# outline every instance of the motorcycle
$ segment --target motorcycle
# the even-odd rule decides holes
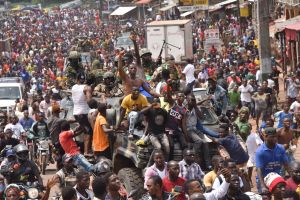
[[[16,183],[8,185],[7,188],[11,187],[10,186],[10,185],[13,186],[17,185],[20,189],[21,190],[20,195],[20,199],[23,200],[35,200],[40,199],[39,197],[39,193],[40,189],[38,183],[36,182],[30,183],[32,182],[29,182],[25,184]]]
[[[45,174],[46,169],[48,162],[49,164],[50,156],[50,148],[51,140],[50,142],[49,138],[44,138],[42,139],[38,139],[36,143],[37,145],[36,159],[37,163],[40,168],[41,171],[44,176]]]

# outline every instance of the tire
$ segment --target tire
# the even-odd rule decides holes
[[[126,189],[127,192],[129,193],[134,190],[141,189],[142,189],[144,185],[144,181],[143,180],[142,175],[139,169],[133,168],[123,168],[118,172],[118,176]]]
[[[46,155],[42,155],[41,158],[41,166],[40,164],[41,168],[41,171],[44,176],[45,174],[47,163]]]

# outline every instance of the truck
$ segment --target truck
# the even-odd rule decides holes
[[[193,44],[192,27],[191,20],[171,20],[167,21],[155,21],[151,22],[146,25],[146,41],[147,47],[151,52],[153,58],[158,58],[162,50],[161,58],[164,58],[170,54],[174,56],[176,61],[181,61],[184,59],[193,57],[193,49],[192,42]]]

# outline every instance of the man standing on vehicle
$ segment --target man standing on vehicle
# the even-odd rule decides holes
[[[77,77],[77,81],[75,85],[72,88],[72,97],[74,105],[73,112],[75,119],[80,125],[81,129],[85,131],[84,138],[84,155],[89,155],[89,152],[91,148],[91,137],[93,133],[93,131],[88,120],[88,113],[90,108],[89,107],[87,103],[92,97],[92,92],[91,87],[85,84],[85,82],[86,78],[84,74],[80,73]]]

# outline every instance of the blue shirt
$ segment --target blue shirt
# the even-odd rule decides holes
[[[34,122],[34,120],[33,119],[29,117],[27,120],[25,118],[21,118],[19,121],[19,122],[22,126],[24,130],[30,130],[30,129],[32,126]]]
[[[278,124],[277,128],[282,128],[283,126],[283,121],[285,118],[289,118],[291,123],[293,122],[293,114],[289,112],[288,113],[282,112],[281,111],[278,115]]]
[[[227,151],[229,154],[231,159],[238,164],[242,164],[247,162],[249,158],[249,155],[244,150],[240,144],[236,136],[232,134],[233,135],[229,135],[223,138],[219,138],[218,141]]]
[[[264,177],[271,172],[277,172],[279,175],[283,165],[284,164],[288,163],[288,158],[286,154],[285,150],[283,146],[277,143],[274,149],[269,149],[264,142],[257,150],[256,153],[256,167],[261,169],[262,173],[263,178]]]

